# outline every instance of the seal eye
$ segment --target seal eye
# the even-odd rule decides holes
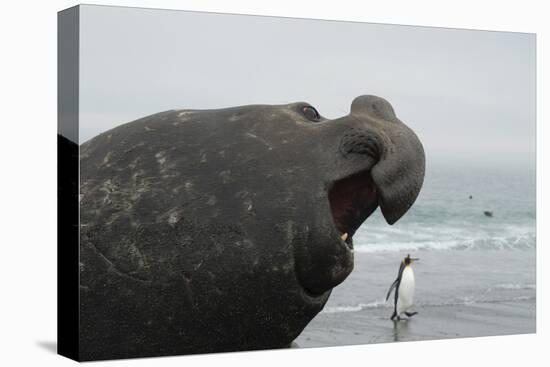
[[[320,121],[321,117],[317,110],[314,107],[310,106],[305,106],[301,108],[303,113],[309,120],[316,122]]]

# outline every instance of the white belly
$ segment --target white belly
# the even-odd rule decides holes
[[[413,270],[409,265],[404,270],[402,276],[400,284],[398,291],[398,298],[396,307],[397,309],[397,314],[399,315],[408,310],[412,306],[414,301],[415,283]]]

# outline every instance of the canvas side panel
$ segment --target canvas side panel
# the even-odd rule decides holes
[[[59,354],[78,361],[79,351],[79,143],[79,121],[78,117],[79,105],[79,6],[58,12],[58,169],[58,249],[57,300],[58,304],[57,325],[57,345]]]

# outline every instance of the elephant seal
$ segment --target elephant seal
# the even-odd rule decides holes
[[[379,206],[388,223],[395,223],[413,204],[423,183],[425,160],[423,148],[417,136],[398,119],[388,101],[374,96],[360,96],[353,101],[349,115],[333,120],[324,119],[310,104],[301,102],[284,105],[255,105],[213,110],[172,110],[156,114],[116,127],[82,144],[80,154],[80,359],[87,360],[261,349],[287,347],[326,303],[332,288],[342,282],[353,269],[353,234],[365,219]]]

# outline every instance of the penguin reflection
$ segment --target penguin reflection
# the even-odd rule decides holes
[[[411,258],[409,254],[403,260],[400,265],[397,278],[392,284],[387,294],[386,301],[388,300],[393,289],[395,288],[394,299],[394,311],[390,319],[400,321],[400,317],[403,313],[408,317],[414,316],[418,312],[408,312],[414,301],[415,283],[414,275],[412,267],[412,262],[419,260],[418,258]]]
[[[405,336],[405,340],[408,340],[407,336],[409,327],[408,322],[402,322],[404,323],[398,322],[394,322],[393,325],[393,341],[396,342],[400,341],[400,336]]]

